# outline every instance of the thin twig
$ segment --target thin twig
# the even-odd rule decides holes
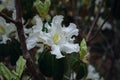
[[[113,13],[115,9],[116,4],[116,0],[113,0],[112,4],[111,9],[108,15],[105,19],[103,23],[102,23],[100,27],[93,37],[89,40],[86,42],[91,42],[94,38],[95,40],[95,38],[98,34],[102,28],[103,26],[109,18],[111,18]]]
[[[17,22],[3,13],[1,12],[0,11],[0,16],[1,16],[8,21],[9,21],[15,24]]]
[[[108,15],[105,19],[103,23],[102,23],[100,27],[93,37],[89,40],[87,41],[89,42],[93,40],[94,38],[95,40],[95,38],[98,34],[102,28],[103,26],[110,17],[112,15]]]
[[[90,37],[91,33],[95,26],[98,20],[100,13],[102,7],[103,1],[101,1],[99,7],[99,9],[95,18],[92,24],[88,33],[86,37],[86,41],[88,41],[89,37]]]

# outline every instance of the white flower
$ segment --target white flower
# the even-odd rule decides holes
[[[29,32],[29,36],[26,40],[27,46],[28,51],[29,50],[33,48],[37,45],[37,42],[43,42],[41,38],[42,34],[43,34],[42,29],[43,24],[41,20],[37,14],[34,18],[36,22],[36,24],[31,28],[33,29],[23,29],[26,31],[24,32],[28,34]]]
[[[15,3],[14,5],[15,1],[16,0],[0,0],[1,1],[1,5],[8,9],[9,10],[15,10]]]
[[[92,65],[88,65],[88,74],[86,79],[99,80],[99,75],[96,71],[95,73],[95,69]]]
[[[62,27],[63,16],[59,15],[61,16],[55,16],[52,21],[51,26],[47,23],[46,23],[45,27],[48,29],[48,33],[45,34],[43,38],[45,39],[45,44],[46,44],[50,46],[51,46],[52,52],[51,50],[51,54],[52,54],[56,55],[56,59],[57,57],[58,59],[64,57],[61,52],[71,53],[74,52],[78,52],[79,50],[79,46],[78,44],[74,44],[74,37],[72,36],[77,36],[78,34],[78,29],[77,29],[75,24],[71,23],[70,24],[68,27]]]
[[[29,33],[29,36],[26,41],[28,50],[33,48],[39,43],[37,42],[41,42],[51,47],[51,54],[52,54],[56,55],[56,59],[57,57],[58,59],[64,57],[61,52],[70,53],[74,52],[78,52],[79,50],[79,46],[78,44],[74,44],[74,37],[72,36],[77,36],[78,34],[78,29],[77,29],[75,24],[71,23],[70,24],[68,27],[62,26],[63,16],[55,16],[52,21],[51,25],[50,26],[47,22],[45,25],[45,27],[46,27],[48,31],[47,32],[43,32],[42,30],[43,24],[40,18],[38,17],[40,16],[35,16],[36,26],[35,24],[32,28],[32,32]]]
[[[5,43],[6,40],[7,42],[7,38],[9,38],[10,33],[14,32],[15,30],[16,32],[16,28],[14,24],[12,23],[5,23],[7,22],[3,19],[5,18],[0,17],[0,38],[3,40],[1,42]]]

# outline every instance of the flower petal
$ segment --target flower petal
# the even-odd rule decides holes
[[[29,50],[35,47],[37,43],[38,40],[37,37],[30,37],[26,40],[27,46],[28,51]]]
[[[6,34],[8,35],[12,32],[16,31],[16,28],[14,24],[12,23],[6,23]]]
[[[52,48],[51,54],[57,55],[56,56],[56,58],[59,59],[63,57],[65,57],[61,54],[60,47],[56,45],[53,45]]]
[[[77,29],[75,24],[73,23],[69,23],[71,24],[67,27],[63,27],[62,32],[63,30],[64,34],[68,35],[66,36],[70,38],[74,35],[77,36],[78,34],[78,29]]]
[[[51,34],[55,34],[57,32],[62,30],[62,25],[61,24],[63,20],[63,16],[61,15],[55,15],[57,16],[53,17],[51,25],[51,31],[50,29],[51,33]]]
[[[8,39],[9,41],[10,39],[6,36],[8,35],[2,35],[2,41],[0,41],[0,44],[6,44]]]
[[[36,52],[43,52],[44,48],[44,44],[38,44],[35,46],[39,47],[38,51]]]
[[[24,28],[24,30],[25,34],[29,34],[33,32],[31,28],[30,29]]]
[[[61,25],[61,24],[63,20],[63,16],[61,15],[57,15],[53,18],[52,23],[57,25]]]
[[[46,27],[49,33],[51,29],[51,26],[47,23],[49,22],[45,23],[45,29]]]
[[[78,44],[75,44],[66,42],[66,43],[61,45],[61,50],[67,53],[78,52],[80,48]]]
[[[37,32],[41,32],[42,30],[42,28],[43,24],[41,19],[37,14],[34,18],[35,22],[36,20],[36,25],[35,25],[31,28],[33,28],[33,33]]]
[[[35,20],[37,25],[42,26],[43,24],[41,19],[37,14],[34,18]]]
[[[95,69],[92,65],[88,65],[88,74],[86,78],[86,79],[99,80],[100,76],[99,77],[99,73],[97,73]]]

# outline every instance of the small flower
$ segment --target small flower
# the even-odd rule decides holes
[[[16,31],[16,28],[14,24],[12,23],[5,23],[7,22],[3,19],[5,18],[0,17],[0,37],[2,41],[0,42],[2,43],[6,43],[5,40],[6,42],[8,38],[9,39],[11,33]]]
[[[34,19],[36,22],[36,23],[32,28],[28,29],[24,29],[25,31],[25,33],[29,34],[28,38],[26,40],[28,50],[32,49],[33,48],[37,45],[37,42],[42,42],[41,35],[42,37],[43,31],[42,33],[42,28],[43,24],[41,19],[40,19],[38,15],[37,14],[34,18]]]
[[[92,65],[88,65],[88,74],[86,78],[86,79],[99,80],[99,75],[96,71],[95,73],[95,69]]]
[[[49,45],[49,47],[50,45],[52,50],[51,53],[52,54],[56,55],[56,59],[57,57],[58,59],[64,57],[61,52],[70,53],[74,52],[78,52],[79,50],[79,46],[78,44],[74,44],[74,37],[72,36],[77,36],[78,34],[78,29],[77,29],[75,24],[71,23],[70,24],[68,27],[62,26],[63,16],[59,15],[61,16],[55,16],[52,21],[51,26],[50,26],[47,22],[45,26],[48,30],[48,33],[45,33],[47,34],[43,37],[47,37],[45,39],[45,44]]]

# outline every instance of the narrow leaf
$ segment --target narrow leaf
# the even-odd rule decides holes
[[[87,47],[85,39],[83,39],[80,44],[80,54],[79,52],[80,56],[80,58],[82,61],[84,57],[87,53]]]
[[[18,73],[19,77],[20,78],[25,68],[26,62],[26,60],[22,57],[24,56],[20,56],[16,64],[16,73]]]
[[[18,73],[16,73],[13,69],[12,74],[12,79],[19,80],[20,80]]]
[[[12,78],[12,74],[10,70],[2,63],[0,63],[0,72],[7,80],[11,80]]]
[[[3,35],[6,31],[5,27],[4,26],[0,24],[0,35]]]

